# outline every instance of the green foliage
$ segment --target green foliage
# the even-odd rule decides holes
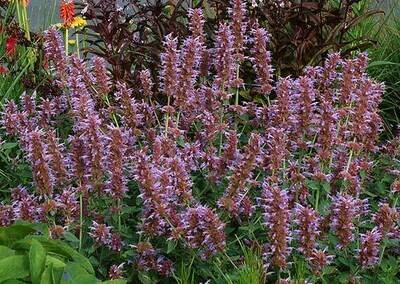
[[[265,280],[264,270],[263,263],[259,250],[252,250],[245,247],[244,244],[240,243],[243,253],[244,259],[243,264],[239,267],[238,272],[238,277],[237,284],[254,284],[263,283]]]
[[[379,35],[379,46],[375,49],[371,49],[369,53],[372,60],[369,69],[370,75],[380,81],[384,82],[386,87],[386,91],[383,102],[381,107],[383,116],[386,123],[385,127],[389,134],[391,136],[395,135],[396,127],[400,122],[400,40],[400,19],[394,16],[389,18]]]
[[[54,284],[58,283],[63,284],[82,283],[87,284],[105,283],[122,284],[127,282],[123,280],[118,280],[102,282],[97,279],[93,268],[89,260],[67,245],[60,241],[50,239],[48,228],[44,225],[38,224],[18,223],[7,228],[0,228],[0,283],[19,283],[46,284]]]

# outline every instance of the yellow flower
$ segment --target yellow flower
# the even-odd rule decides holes
[[[75,16],[77,17],[74,17],[71,23],[70,27],[73,28],[80,28],[86,26],[87,22],[84,18],[80,16]]]

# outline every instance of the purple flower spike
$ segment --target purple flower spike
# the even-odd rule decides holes
[[[377,264],[379,260],[380,244],[382,237],[383,236],[379,233],[379,229],[375,227],[375,228],[365,234],[361,234],[360,248],[359,255],[359,259],[360,263],[363,268],[367,268],[373,266]]]
[[[127,147],[126,136],[124,132],[121,128],[114,127],[110,129],[110,133],[108,139],[107,154],[108,152],[107,161],[107,167],[109,171],[110,178],[106,186],[106,191],[114,198],[119,199],[123,198],[124,195],[127,190],[126,183],[127,183],[126,178],[124,173],[126,157],[125,154]]]
[[[272,91],[273,71],[271,55],[271,52],[268,50],[267,45],[269,41],[269,35],[265,29],[261,28],[257,26],[252,30],[253,42],[252,54],[253,56],[252,60],[257,76],[256,83],[260,85],[260,87],[258,90],[261,94],[268,95]]]
[[[264,224],[268,231],[269,243],[267,255],[272,255],[272,262],[275,267],[284,268],[287,266],[287,258],[291,251],[290,245],[291,233],[289,229],[289,224],[290,212],[288,203],[289,199],[286,191],[281,189],[275,185],[271,187],[265,182],[263,185],[263,190],[261,202],[265,222]]]

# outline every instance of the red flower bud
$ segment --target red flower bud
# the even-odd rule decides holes
[[[12,57],[14,56],[16,52],[17,38],[15,37],[8,37],[6,41],[6,54],[8,57]]]

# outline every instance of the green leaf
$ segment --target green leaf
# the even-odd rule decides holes
[[[64,268],[57,268],[53,266],[52,275],[52,279],[53,283],[55,283],[59,284],[61,280],[64,270]]]
[[[15,255],[15,251],[5,246],[0,246],[0,260],[6,257],[13,256],[11,255]]]
[[[17,224],[7,228],[0,228],[0,245],[10,246],[15,242],[22,239],[28,235],[34,233],[35,233],[36,230],[30,226]]]
[[[99,282],[96,278],[95,276],[88,274],[84,275],[80,275],[73,280],[75,281],[71,283],[89,284],[98,284]]]
[[[19,144],[17,143],[3,143],[5,144],[1,145],[1,149],[5,150],[14,148]]]
[[[16,279],[11,279],[9,280],[8,280],[4,282],[1,283],[3,284],[23,284],[27,283]]]
[[[215,19],[216,15],[216,14],[215,10],[210,6],[210,4],[206,1],[203,2],[203,7],[204,15],[208,18]]]
[[[172,241],[168,240],[167,243],[167,254],[168,254],[174,251],[177,245],[177,242],[176,241]]]
[[[65,232],[64,235],[65,240],[72,243],[79,243],[79,239],[73,234],[70,232]]]
[[[30,270],[31,274],[31,280],[33,284],[39,284],[40,282],[41,276],[45,268],[46,257],[46,253],[43,247],[37,240],[33,239],[31,247],[29,251]]]
[[[53,265],[51,262],[46,268],[43,273],[41,279],[40,284],[53,284],[52,275]]]
[[[324,191],[324,192],[328,194],[329,192],[330,194],[331,189],[330,184],[325,182],[325,183],[322,184],[322,188]]]
[[[127,280],[117,279],[115,280],[110,280],[102,282],[100,283],[105,284],[126,284],[127,282]]]
[[[71,284],[75,283],[88,284],[95,284],[98,282],[96,278],[92,275],[94,274],[89,274],[84,267],[77,263],[72,263],[72,262],[67,264],[62,275],[61,282],[59,283],[64,284]]]
[[[27,256],[21,255],[16,255],[14,256],[10,256],[1,260],[0,261],[0,283],[11,279],[23,279],[28,277],[30,273],[29,268],[29,260]]]
[[[48,266],[52,265],[55,268],[60,268],[64,269],[64,268],[66,265],[63,261],[55,257],[51,256],[46,256],[46,264],[44,265]]]
[[[150,284],[154,283],[153,279],[151,277],[148,273],[144,272],[139,272],[138,275],[140,282],[144,284]]]
[[[78,263],[82,267],[90,274],[94,274],[94,270],[89,260],[85,257],[72,248],[66,244],[60,241],[56,240],[52,240],[44,237],[38,236],[30,236],[30,237],[16,243],[13,248],[23,249],[27,247],[33,238],[40,242],[48,253],[52,253],[58,255],[67,259]]]
[[[0,245],[12,246],[16,242],[24,238],[29,235],[34,234],[40,234],[46,237],[49,237],[49,231],[47,225],[43,224],[33,224],[23,221],[19,221],[19,222],[9,227],[0,228]]]
[[[379,66],[390,65],[400,66],[400,63],[393,62],[387,61],[375,61],[371,62],[368,66],[368,68],[373,67]]]

